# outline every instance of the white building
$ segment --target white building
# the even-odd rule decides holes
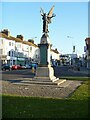
[[[35,44],[33,40],[29,39],[28,41],[24,40],[24,37],[21,35],[17,35],[17,37],[10,36],[10,32],[6,29],[2,31],[1,30],[0,37],[0,54],[1,64],[6,63],[7,63],[11,65],[15,65],[13,64],[21,65],[19,64],[23,65],[28,64],[31,62],[40,63],[40,51],[38,45]],[[51,59],[52,60],[56,63],[60,60],[59,57],[60,55],[58,51],[56,50],[58,49],[53,50],[55,49],[51,49],[50,53]]]
[[[51,61],[53,65],[58,65],[58,62],[60,62],[60,54],[57,49],[53,50],[55,49],[51,49],[50,54],[52,55],[50,55],[51,57]]]
[[[10,36],[9,38],[9,34],[7,35],[6,35],[2,33],[0,33],[0,44],[1,42],[0,50],[1,51],[0,54],[1,57],[2,55],[1,60],[2,65],[3,63],[7,63],[11,65],[13,65],[15,62],[16,57],[14,56],[15,46],[15,42]]]
[[[60,61],[61,65],[71,65],[71,56],[66,54],[62,54],[61,56],[60,54]]]
[[[4,45],[5,41],[4,43],[5,40],[2,36],[2,34],[0,34],[0,58],[1,64],[5,63],[7,59],[7,55],[5,55],[5,43]]]
[[[87,69],[90,69],[90,38],[86,38],[85,40],[86,46],[86,57],[87,65]]]
[[[26,41],[25,42],[22,35],[17,35],[17,37],[16,38],[11,36],[10,37],[10,32],[7,30],[5,30],[1,32],[0,35],[0,45],[1,43],[0,50],[0,54],[1,64],[6,63],[10,64],[11,65],[17,64],[21,64],[23,65],[28,64],[32,61],[37,62],[39,62],[39,49],[37,45],[33,43]]]

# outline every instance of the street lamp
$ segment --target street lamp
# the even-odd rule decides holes
[[[73,40],[72,42],[73,49],[72,53],[75,53],[75,47],[77,47],[73,44]],[[67,38],[69,38],[73,39],[73,37],[71,36],[67,36]]]

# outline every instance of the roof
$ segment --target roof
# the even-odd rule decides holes
[[[7,36],[6,34],[0,32],[0,37],[5,38],[9,40],[12,40],[12,38]]]
[[[56,50],[52,49],[50,50],[58,54],[60,53],[55,49]]]
[[[88,39],[87,40],[89,39],[90,41],[90,37],[89,37],[84,40]]]
[[[90,38],[86,38],[85,41],[87,45],[89,44],[90,46]]]
[[[38,47],[38,45],[31,43],[33,42],[24,41],[19,38],[16,38],[12,36],[8,36],[5,34],[0,32],[0,37],[5,38],[8,40],[12,40],[16,42],[20,42],[24,44],[31,45],[35,47]]]

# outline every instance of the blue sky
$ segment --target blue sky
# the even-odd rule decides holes
[[[72,53],[72,46],[75,45],[76,47],[76,52],[79,54],[83,54],[84,52],[85,38],[88,37],[88,2],[47,2],[6,2],[2,2],[2,4],[0,3],[2,7],[2,24],[0,24],[0,30],[5,28],[10,30],[12,36],[16,37],[16,35],[21,34],[24,36],[25,40],[27,40],[31,38],[38,37],[36,38],[35,39],[35,43],[38,44],[40,43],[40,39],[43,33],[42,32],[42,19],[40,15],[40,8],[42,7],[47,14],[53,5],[55,5],[54,12],[56,15],[56,17],[52,18],[52,22],[53,23],[49,24],[49,36],[51,40],[51,44],[53,44],[53,48],[57,48],[58,49],[60,53]],[[68,39],[67,36],[70,36]]]

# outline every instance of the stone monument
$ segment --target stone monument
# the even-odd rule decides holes
[[[44,13],[42,8],[41,10],[41,14],[43,22],[43,34],[41,38],[40,44],[38,44],[38,45],[40,49],[40,63],[37,68],[36,70],[36,74],[35,77],[31,78],[30,77],[28,81],[27,79],[20,82],[23,84],[23,83],[26,84],[34,84],[39,85],[37,84],[42,85],[58,85],[66,81],[65,79],[59,80],[59,78],[56,78],[54,75],[54,71],[52,67],[51,68],[50,56],[51,44],[50,39],[48,33],[49,33],[48,28],[48,24],[52,23],[51,22],[51,18],[56,16],[55,15],[53,12],[54,8],[54,5],[50,10],[48,14]]]
[[[53,5],[48,14],[44,13],[43,9],[41,9],[41,14],[43,22],[43,34],[41,38],[40,44],[38,45],[40,49],[40,64],[37,69],[36,71],[36,75],[35,78],[42,79],[42,82],[45,78],[48,82],[49,80],[53,82],[58,80],[59,79],[54,76],[54,71],[52,67],[51,68],[50,56],[51,44],[50,39],[48,33],[49,33],[48,28],[48,24],[52,23],[51,22],[51,18],[55,17],[56,15],[53,13],[54,7]]]

